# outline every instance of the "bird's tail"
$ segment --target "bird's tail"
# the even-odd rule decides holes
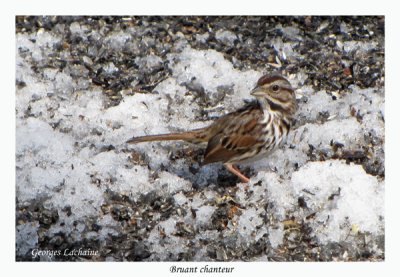
[[[197,129],[192,131],[177,133],[164,134],[154,135],[143,136],[133,137],[126,142],[132,144],[143,142],[156,141],[182,140],[187,141],[193,143],[199,143],[206,142],[207,140],[207,136],[205,132],[204,133],[205,129],[201,128],[203,129]]]

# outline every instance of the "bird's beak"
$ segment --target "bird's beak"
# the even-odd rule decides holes
[[[255,87],[250,93],[252,95],[256,97],[258,96],[262,96],[266,94],[265,93],[264,90],[259,87]]]

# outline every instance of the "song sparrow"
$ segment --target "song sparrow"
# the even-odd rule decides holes
[[[292,119],[297,109],[296,100],[294,90],[290,84],[284,77],[277,75],[265,75],[259,79],[255,88],[251,91],[251,95],[255,96],[256,100],[248,103],[243,107],[236,111],[226,114],[207,127],[185,132],[134,137],[127,141],[127,143],[135,143],[149,141],[182,140],[194,143],[207,143],[204,159],[204,164],[218,162],[222,162],[229,171],[236,175],[244,182],[249,182],[249,178],[243,175],[234,164],[256,160],[267,156],[273,151],[278,148],[287,136],[290,128]]]

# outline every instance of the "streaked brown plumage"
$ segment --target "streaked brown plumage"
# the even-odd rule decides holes
[[[127,143],[136,143],[150,141],[182,140],[194,143],[207,143],[204,159],[204,164],[219,162],[223,162],[227,169],[236,175],[244,182],[249,182],[248,178],[242,174],[234,164],[254,160],[265,157],[281,145],[290,130],[291,122],[297,109],[295,94],[293,89],[290,84],[284,77],[277,75],[270,76],[266,75],[258,80],[256,87],[252,90],[251,94],[256,97],[256,100],[248,103],[240,109],[222,116],[209,126],[187,132],[134,137],[127,141]]]

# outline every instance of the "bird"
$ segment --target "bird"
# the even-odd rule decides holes
[[[243,106],[237,110],[226,114],[220,117],[207,127],[181,132],[165,134],[148,135],[133,137],[125,143],[134,144],[143,142],[181,140],[196,144],[206,144],[203,165],[219,162],[223,163],[226,169],[238,177],[243,183],[247,183],[251,180],[241,173],[237,165],[254,161],[267,157],[275,150],[280,147],[287,137],[293,123],[294,116],[297,110],[297,105],[295,91],[288,80],[281,75],[275,74],[270,75],[266,74],[259,78],[254,88],[250,94],[256,98],[249,101]]]

